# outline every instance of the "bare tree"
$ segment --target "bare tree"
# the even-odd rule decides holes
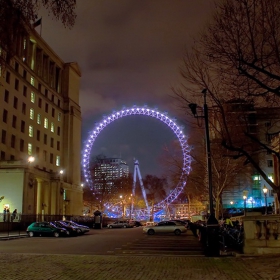
[[[65,1],[57,0],[0,0],[0,45],[2,50],[2,54],[0,57],[0,64],[4,67],[15,54],[16,43],[17,37],[27,29],[32,27],[32,23],[38,19],[38,12],[41,7],[45,7],[49,11],[49,15],[62,22],[65,27],[71,27],[74,25],[76,17],[75,11],[76,5],[76,0],[63,0]],[[5,55],[2,55],[4,51]]]
[[[238,0],[234,1],[226,0],[216,2],[216,11],[211,22],[206,29],[196,41],[191,51],[186,53],[181,73],[184,79],[184,83],[181,88],[174,90],[176,96],[185,101],[184,108],[189,104],[198,100],[198,94],[204,87],[209,91],[207,96],[210,107],[215,108],[210,125],[216,136],[221,141],[221,145],[229,151],[229,156],[235,159],[243,159],[244,164],[249,164],[258,172],[277,194],[280,200],[280,186],[275,185],[263,169],[260,163],[260,155],[264,152],[269,152],[280,160],[280,155],[265,141],[256,133],[251,133],[252,121],[250,111],[254,111],[256,107],[274,108],[279,106],[280,88],[280,43],[280,2],[272,0]],[[236,104],[244,110],[237,110],[233,109]]]

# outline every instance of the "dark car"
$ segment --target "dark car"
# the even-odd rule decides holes
[[[47,222],[33,222],[32,224],[28,226],[26,231],[29,237],[38,236],[52,236],[56,237],[63,236],[68,236],[69,234],[66,229],[57,227]]]
[[[69,233],[69,235],[73,236],[77,236],[78,234],[78,228],[73,226],[68,225],[65,223],[61,221],[52,221],[54,222],[50,222],[50,224],[55,225],[57,227],[66,229]]]
[[[65,221],[61,221],[67,225],[72,226],[77,228],[78,235],[79,234],[86,234],[84,233],[89,232],[90,228],[87,226],[78,224],[78,223],[71,221],[67,220],[63,220]]]
[[[134,227],[140,227],[144,225],[139,221],[133,221],[129,223]]]

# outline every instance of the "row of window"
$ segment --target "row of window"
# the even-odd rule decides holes
[[[18,98],[15,96],[14,95],[13,104],[14,109],[18,109]],[[5,102],[8,103],[9,103],[9,91],[7,90],[5,90],[4,99]],[[35,103],[36,97],[35,93],[31,91],[30,98],[31,103]],[[42,99],[40,98],[38,98],[38,107],[41,108],[42,108]],[[47,103],[45,103],[45,112],[48,113],[49,113],[49,104]],[[26,105],[24,102],[22,107],[22,111],[25,111],[22,113],[26,114]],[[61,121],[62,116],[61,112],[58,112],[57,119],[59,121]],[[51,112],[52,117],[55,117],[55,108],[53,108],[52,107]],[[25,88],[27,89],[26,86]]]
[[[54,103],[59,107],[61,106],[61,102],[60,99],[57,99],[57,102],[55,102],[55,95],[53,94],[51,94],[51,96],[50,100]],[[10,84],[11,78],[11,73],[8,71],[7,70],[5,79],[7,84]],[[19,91],[19,79],[15,78],[15,87],[14,85],[15,90]],[[35,79],[32,75],[30,78],[30,84],[35,87]],[[23,89],[23,96],[27,97],[26,96],[27,88],[24,84]],[[48,89],[45,89],[45,93],[44,93],[47,98],[49,98],[49,93]],[[41,93],[42,91],[42,86],[39,82],[38,87],[38,89]],[[26,70],[23,70],[23,78],[26,79],[26,74],[27,74]],[[18,65],[17,61],[16,64],[17,65]]]
[[[1,143],[6,144],[7,142],[7,131],[2,129],[1,139]],[[14,148],[15,148],[16,137],[17,136],[13,135],[11,137],[11,147]],[[20,139],[20,151],[23,152],[24,150],[24,140],[22,139]],[[33,128],[32,126],[29,126],[29,136],[32,138],[34,133]],[[38,129],[36,135],[37,141],[40,141],[41,139],[41,131],[39,130]],[[46,146],[48,143],[48,138],[47,134],[44,134],[43,141]],[[54,148],[54,144],[55,142],[54,138],[51,137],[50,140],[50,147],[53,148]],[[56,147],[57,151],[60,151],[60,141],[56,141]]]
[[[49,153],[49,156],[48,153],[46,150],[43,150],[43,159],[46,163],[49,159],[49,161],[51,164],[55,164],[56,166],[60,166],[60,156],[56,156],[52,153]],[[7,160],[5,151],[1,151],[0,158],[1,156],[0,160],[4,161]],[[28,143],[28,154],[31,155],[32,155],[32,148],[33,150],[32,144]],[[39,147],[36,147],[36,154],[39,154],[40,150]],[[15,156],[13,155],[11,155],[9,159],[10,160],[15,160]]]
[[[4,123],[8,123],[8,111],[5,109],[4,108],[2,119]],[[12,120],[12,127],[16,129],[17,129],[17,116],[13,115]],[[21,124],[20,128],[22,133],[25,133],[25,121],[21,120]],[[49,128],[49,122],[48,118],[44,118],[44,128],[47,129]],[[54,133],[55,131],[55,126],[53,122],[51,122],[50,125],[50,131]],[[30,109],[30,119],[34,120],[34,110],[32,109]],[[37,116],[37,124],[41,124],[41,116],[39,113]],[[30,134],[30,130],[34,131],[33,130],[33,126],[31,125],[29,125],[29,136],[32,137],[33,137],[33,135],[31,136]],[[60,128],[58,125],[57,130],[57,135],[60,136]]]

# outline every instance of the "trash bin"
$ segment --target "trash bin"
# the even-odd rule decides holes
[[[102,227],[102,213],[98,210],[97,209],[94,213],[94,229],[101,229]]]
[[[205,238],[204,242],[205,250],[205,256],[213,257],[221,255],[220,254],[220,249],[219,234],[219,230],[220,228],[218,224],[207,224],[206,227],[204,234],[205,234],[204,238]]]

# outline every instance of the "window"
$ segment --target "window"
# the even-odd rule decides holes
[[[13,116],[12,123],[12,127],[15,128],[16,128],[17,118],[14,114]]]
[[[9,92],[10,91],[6,90],[5,91],[4,101],[7,103],[9,102]]]
[[[41,115],[39,113],[37,116],[37,124],[41,124]]]
[[[57,150],[60,151],[60,141],[57,141]]]
[[[25,131],[25,122],[23,121],[21,121],[21,132],[24,133]]]
[[[38,103],[38,107],[41,108],[42,106],[42,100],[43,99],[39,98]]]
[[[54,95],[52,93],[51,101],[54,102]]]
[[[19,66],[18,62],[15,62],[15,71],[18,72],[19,70]]]
[[[32,144],[30,143],[28,143],[28,155],[32,155]]]
[[[10,73],[8,70],[6,73],[6,81],[9,85],[10,83]]]
[[[60,107],[60,100],[58,100],[58,107]]]
[[[44,161],[47,161],[47,151],[45,149],[43,152],[43,157]]]
[[[59,111],[58,116],[58,121],[61,121],[61,113]]]
[[[33,92],[31,92],[31,102],[34,103],[35,103],[35,93]]]
[[[6,123],[7,123],[8,113],[8,111],[4,109],[3,114],[3,122]]]
[[[271,142],[272,138],[273,138],[273,134],[268,134],[268,133],[264,136],[266,136],[266,140],[267,142]]]
[[[38,89],[40,93],[41,91],[41,87],[42,87],[40,83],[38,83]]]
[[[26,112],[26,104],[24,103],[22,103],[22,114],[24,114],[25,116]]]
[[[33,120],[34,120],[34,113],[35,115],[34,110],[32,107],[30,110],[30,119]]]
[[[45,95],[48,99],[48,91],[49,90],[45,89]]]
[[[26,79],[27,75],[27,71],[25,70],[23,70],[23,78]]]
[[[51,122],[51,132],[54,132],[54,124],[55,123]]]
[[[48,104],[46,102],[45,107],[45,112],[48,113]]]
[[[268,121],[266,122],[265,123],[265,127],[268,127],[266,128],[271,127],[271,123],[272,122]]]
[[[55,110],[56,109],[52,108],[52,117],[55,117]]]
[[[50,163],[53,164],[53,160],[54,158],[53,153],[50,153]]]
[[[24,150],[24,140],[22,139],[20,139],[20,151],[23,152]]]
[[[267,160],[267,166],[269,167],[273,167],[273,161],[271,160]]]
[[[56,156],[56,166],[60,166],[60,156]]]
[[[60,127],[57,127],[57,135],[60,136]]]
[[[13,106],[16,110],[18,106],[18,98],[16,97],[14,97],[14,102]]]
[[[44,118],[44,128],[48,129],[48,119],[46,118]]]
[[[35,79],[32,75],[30,79],[30,84],[33,86],[35,86]]]
[[[17,79],[15,79],[15,89],[18,90],[19,88],[19,80]]]
[[[37,130],[37,141],[40,141],[40,130]]]
[[[2,130],[2,135],[1,142],[4,144],[6,144],[6,131],[4,130]]]
[[[15,143],[16,139],[15,135],[12,135],[11,138],[11,147],[14,148],[15,148]]]
[[[3,151],[1,151],[1,160],[5,160],[5,152]]]
[[[29,137],[33,137],[33,126],[31,125],[29,125]]]
[[[36,147],[36,155],[38,156],[40,152],[40,148],[38,147]]]
[[[10,158],[11,161],[14,161],[15,160],[15,156],[13,155],[11,155]]]
[[[47,134],[44,134],[44,144],[48,145],[47,144]]]
[[[52,149],[54,146],[54,138],[51,138],[51,142],[50,145]]]
[[[23,96],[25,96],[26,98],[27,94],[27,87],[25,86],[23,86]]]

